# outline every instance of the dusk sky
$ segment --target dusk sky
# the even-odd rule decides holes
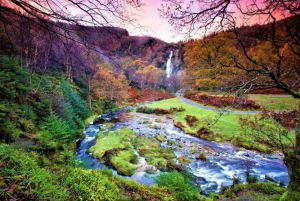
[[[179,36],[174,32],[173,27],[172,27],[168,24],[167,19],[164,19],[159,16],[158,9],[161,8],[162,0],[148,0],[147,2],[143,1],[147,5],[143,6],[140,10],[134,10],[136,17],[141,25],[146,27],[143,29],[127,29],[130,33],[130,35],[147,35],[156,37],[161,39],[167,42],[176,42],[184,38]]]
[[[138,36],[146,35],[156,37],[161,39],[167,42],[178,42],[179,40],[183,40],[188,39],[183,36],[175,32],[173,27],[169,25],[167,19],[161,18],[159,15],[158,9],[161,8],[161,4],[165,1],[161,0],[139,0],[146,5],[139,9],[141,10],[134,10],[135,16],[141,25],[146,27],[143,29],[132,29],[126,26],[125,28],[129,31],[130,35],[140,35]],[[243,22],[242,19],[239,15],[234,4],[228,6],[230,10],[235,12],[236,19],[239,20],[239,24],[244,24],[242,25],[248,24],[250,25],[256,23],[260,24],[265,22],[261,16],[257,17],[257,16],[251,18]],[[244,9],[254,1],[241,0],[239,1]],[[259,7],[264,7],[261,0],[257,0],[255,4]],[[202,37],[199,34],[198,38]],[[278,18],[285,18],[282,16]],[[198,5],[197,3],[194,4]]]

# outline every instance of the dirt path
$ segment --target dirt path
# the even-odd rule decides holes
[[[215,108],[210,106],[205,106],[194,102],[181,96],[180,95],[180,100],[184,103],[185,103],[191,106],[206,110],[214,111],[219,112],[231,114],[245,114],[252,115],[257,114],[260,112],[258,111],[243,111],[231,110]]]

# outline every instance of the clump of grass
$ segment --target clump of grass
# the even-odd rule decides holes
[[[271,201],[278,201],[286,189],[278,186],[276,184],[267,182],[268,183],[262,182],[255,182],[257,183],[252,183],[242,184],[238,183],[224,191],[220,197],[221,198],[234,199],[238,198],[238,200],[251,200],[262,201],[266,200],[266,198]]]
[[[177,200],[189,201],[190,200],[204,200],[204,198],[200,196],[200,193],[201,189],[196,187],[193,182],[193,180],[192,176],[186,173],[181,173],[174,171],[173,171],[169,173],[163,173],[159,175],[159,176],[155,178],[155,181],[157,185],[163,187],[167,187],[173,190],[175,194],[173,195],[175,196]]]
[[[96,144],[89,149],[93,156],[99,158],[101,162],[102,162],[115,168],[120,174],[127,175],[132,175],[135,169],[134,164],[137,163],[137,157],[134,153],[132,142],[135,137],[135,133],[131,130],[123,128],[115,131],[103,132],[98,134]]]

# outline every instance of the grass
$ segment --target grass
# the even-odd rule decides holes
[[[235,135],[239,135],[241,134],[240,130],[240,126],[238,124],[238,115],[230,114],[224,114],[226,113],[220,115],[219,113],[213,111],[209,111],[194,107],[184,103],[180,101],[180,100],[177,96],[176,98],[168,99],[156,102],[146,105],[147,107],[156,108],[168,109],[171,107],[178,107],[183,106],[185,109],[185,111],[175,113],[175,117],[174,118],[175,122],[181,122],[186,128],[185,132],[190,133],[194,133],[200,128],[204,126],[209,127],[217,137],[215,140],[224,141],[230,141]],[[198,118],[200,120],[192,127],[188,126],[185,119],[187,115],[192,115]]]
[[[250,99],[255,101],[264,108],[268,110],[282,111],[283,110],[298,110],[299,106],[299,100],[296,99],[289,95],[275,95],[255,94],[250,94],[248,95],[249,99]]]
[[[146,105],[147,107],[152,108],[157,108],[168,109],[171,107],[184,107],[186,111],[178,112],[174,112],[174,123],[177,125],[182,125],[181,128],[185,133],[193,135],[207,140],[214,141],[229,141],[235,145],[249,149],[256,150],[266,153],[270,153],[272,151],[262,143],[257,143],[254,136],[247,133],[247,131],[242,129],[240,125],[238,120],[240,116],[245,117],[247,115],[227,114],[225,113],[221,114],[215,111],[211,111],[205,110],[191,106],[182,102],[178,97],[175,98],[169,99],[156,102]],[[193,115],[199,120],[191,127],[187,124],[186,119],[187,115]]]
[[[282,195],[285,191],[286,189],[282,187],[280,187],[275,184],[268,182],[267,183],[259,182],[257,183],[245,184],[237,184],[232,187],[228,189],[220,196],[220,200],[224,200],[221,198],[230,198],[230,200],[247,200],[266,201],[279,201]]]

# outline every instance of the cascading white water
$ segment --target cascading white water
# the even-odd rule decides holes
[[[173,55],[173,51],[171,51],[166,65],[167,65],[166,70],[166,76],[167,78],[171,76],[172,74],[173,68],[172,61],[171,60]]]

